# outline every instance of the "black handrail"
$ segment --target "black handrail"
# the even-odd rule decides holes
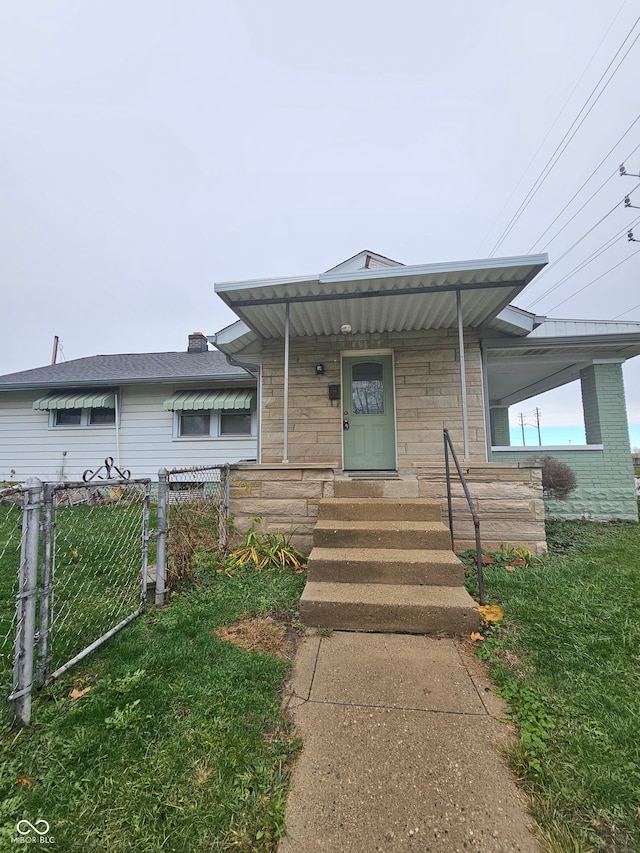
[[[448,429],[443,428],[444,440],[444,451],[449,523],[452,550],[454,550],[454,541],[453,518],[449,454],[451,452],[467,501],[472,517],[475,530],[476,552],[476,560],[478,580],[479,602],[481,606],[486,604],[483,575],[481,538],[480,537],[480,519],[475,505],[472,499],[464,476],[461,469]]]

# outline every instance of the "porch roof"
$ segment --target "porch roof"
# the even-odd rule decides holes
[[[491,405],[510,406],[578,379],[582,370],[594,362],[611,361],[622,362],[640,354],[640,323],[625,321],[603,321],[538,318],[542,322],[525,337],[507,337],[485,338],[482,343],[487,352],[488,385]]]
[[[457,324],[456,293],[460,292],[465,327],[480,328],[492,321],[522,290],[547,263],[546,254],[517,257],[410,266],[398,265],[359,269],[338,268],[318,275],[221,283],[215,284],[215,291],[246,325],[238,330],[244,337],[249,329],[262,338],[280,338],[284,336],[286,305],[290,305],[290,336],[325,335],[340,334],[342,327],[349,324],[353,333],[373,333],[427,329],[455,328]],[[232,342],[224,340],[226,351],[237,351]]]

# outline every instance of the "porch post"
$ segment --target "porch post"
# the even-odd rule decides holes
[[[462,313],[461,296],[460,290],[456,290],[456,301],[458,328],[461,386],[462,421],[463,423],[463,451],[464,459],[468,461],[469,455],[468,416],[464,346],[463,321]]]
[[[290,305],[287,301],[285,305],[284,349],[284,390],[283,413],[283,463],[288,463],[288,413],[289,369],[289,347],[290,325]]]

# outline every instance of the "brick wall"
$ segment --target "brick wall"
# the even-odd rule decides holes
[[[609,520],[616,519],[639,521],[628,431],[622,370],[620,363],[596,363],[581,371],[582,394],[586,439],[592,449],[578,447],[555,449],[524,448],[519,450],[498,451],[493,453],[493,460],[514,462],[540,455],[551,455],[568,464],[576,475],[577,487],[565,501],[544,498],[548,518],[567,519],[588,518],[595,520]],[[601,449],[593,449],[594,445],[602,445]]]

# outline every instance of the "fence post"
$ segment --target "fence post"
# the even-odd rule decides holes
[[[51,585],[53,570],[52,562],[53,550],[53,531],[55,524],[53,517],[53,487],[48,483],[44,484],[43,497],[42,547],[40,585],[39,622],[37,652],[36,685],[39,689],[43,687],[48,673],[48,640],[51,629]]]
[[[29,478],[26,483],[22,533],[19,586],[16,608],[16,634],[13,677],[13,689],[9,698],[12,702],[14,725],[29,725],[31,716],[31,695],[33,676],[33,669],[38,562],[40,507],[42,487],[41,481],[35,478]]]
[[[157,527],[156,568],[156,581],[155,606],[161,606],[165,605],[166,585],[166,552],[167,530],[168,474],[166,468],[161,468],[158,473],[158,494]]]
[[[228,544],[228,525],[230,513],[230,466],[227,464],[221,468],[221,475],[224,479],[223,490],[223,499],[219,535],[219,546],[222,552],[225,552]]]

